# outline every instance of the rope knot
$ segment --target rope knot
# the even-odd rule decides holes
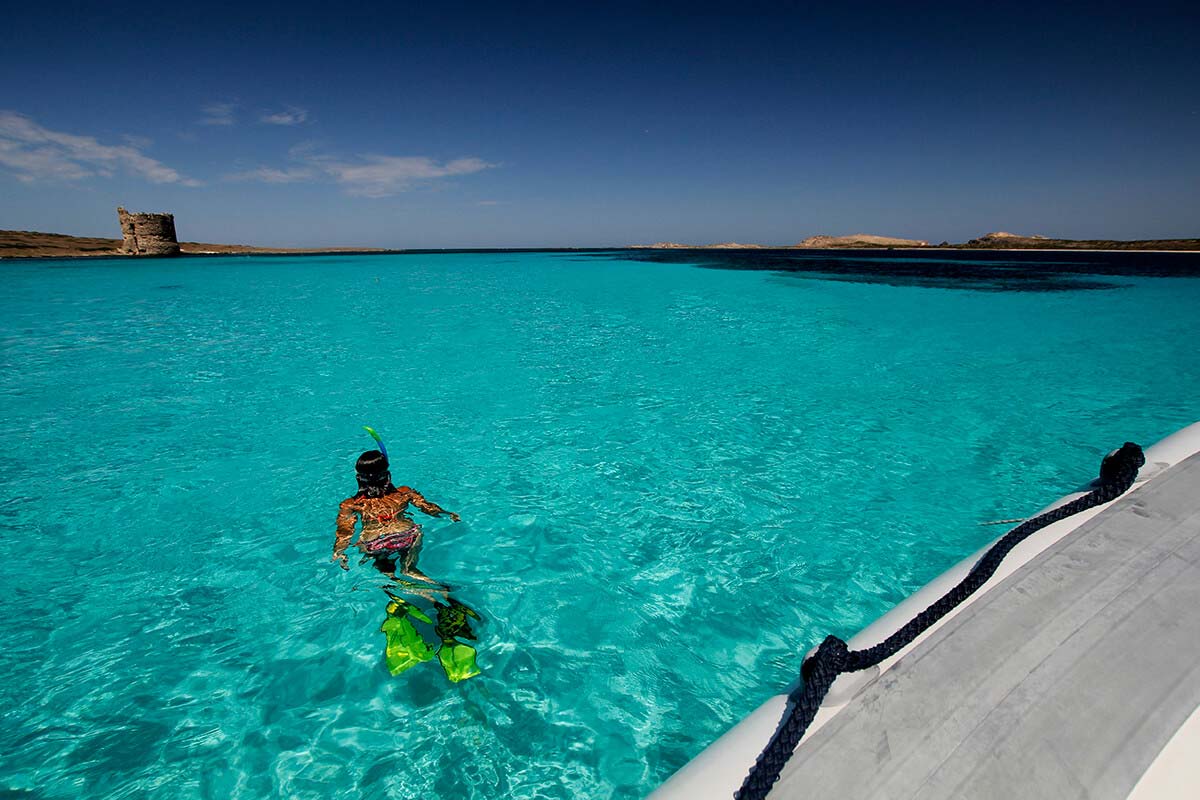
[[[830,635],[823,641],[814,654],[803,661],[801,667],[801,676],[806,683],[811,682],[818,669],[823,673],[827,673],[831,671],[834,677],[844,671],[848,661],[849,651],[847,643],[836,636]]]
[[[1145,463],[1145,458],[1142,448],[1134,443],[1126,442],[1122,447],[1109,453],[1103,460],[1100,469],[1100,482],[1106,484],[1116,482],[1126,478],[1131,473],[1135,474]]]

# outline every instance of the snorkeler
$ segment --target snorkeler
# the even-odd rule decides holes
[[[355,466],[359,490],[357,494],[341,502],[337,516],[335,542],[331,561],[340,563],[343,569],[349,569],[347,550],[353,537],[357,519],[361,518],[362,528],[356,545],[364,554],[364,560],[372,558],[376,569],[396,581],[398,575],[423,581],[447,592],[447,587],[428,577],[417,568],[416,563],[423,537],[421,527],[413,521],[407,512],[410,504],[430,516],[446,515],[456,523],[460,517],[427,500],[418,491],[407,486],[395,487],[392,482],[386,451],[372,450],[362,453]]]
[[[356,546],[364,553],[363,562],[373,558],[375,567],[394,582],[390,589],[416,595],[432,602],[436,615],[436,622],[423,610],[384,587],[389,600],[385,619],[379,630],[386,635],[385,662],[392,675],[398,675],[436,656],[449,680],[458,682],[481,674],[475,659],[477,650],[465,641],[476,639],[470,621],[482,619],[477,612],[449,595],[450,587],[433,580],[417,568],[416,561],[422,541],[422,530],[407,513],[410,504],[430,516],[447,515],[454,522],[461,521],[457,514],[446,511],[408,486],[395,487],[392,483],[386,449],[380,436],[372,428],[363,426],[379,445],[379,450],[366,451],[358,458],[355,469],[360,492],[340,503],[332,560],[349,570],[346,552],[351,543],[357,521],[361,518],[362,528]],[[436,650],[426,642],[414,624],[414,620],[433,626],[440,643]],[[428,585],[420,586],[404,578],[416,579]]]

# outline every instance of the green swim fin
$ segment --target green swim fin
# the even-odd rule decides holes
[[[428,623],[432,621],[422,611],[400,599],[394,599],[387,607],[388,616],[379,629],[386,635],[385,662],[392,675],[398,675],[418,664],[432,659],[434,652],[432,647],[426,643],[408,618],[410,616]]]
[[[449,680],[453,682],[458,682],[482,674],[475,661],[476,649],[468,645],[452,639],[443,641],[438,653],[439,660]]]
[[[449,680],[453,682],[458,682],[482,674],[475,661],[476,655],[475,648],[460,641],[459,637],[475,639],[468,617],[478,620],[479,616],[474,610],[454,599],[449,599],[449,605],[436,604],[437,614],[437,622],[435,632],[442,642],[438,652],[438,658]]]
[[[472,639],[476,638],[470,627],[470,618],[480,619],[479,615],[474,610],[455,599],[449,598],[449,605],[435,603],[437,618],[435,632],[443,641],[451,639],[464,638]]]
[[[403,599],[385,590],[385,592],[390,599],[387,609],[387,614],[399,617],[409,616],[431,625],[434,624],[428,615],[419,608],[415,606]]]

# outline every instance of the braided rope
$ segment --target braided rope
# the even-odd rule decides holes
[[[1010,531],[993,545],[958,584],[882,642],[860,651],[850,651],[846,643],[835,636],[827,636],[813,656],[805,660],[801,667],[802,684],[791,696],[781,724],[734,796],[736,800],[764,800],[814,718],[829,689],[839,674],[867,669],[893,656],[982,587],[995,573],[1003,559],[1021,542],[1038,530],[1073,515],[1116,499],[1132,486],[1145,459],[1142,448],[1127,441],[1121,448],[1105,458],[1101,466],[1099,484],[1086,495],[1030,519]]]

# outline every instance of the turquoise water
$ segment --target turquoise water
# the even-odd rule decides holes
[[[626,798],[646,793],[748,711],[793,680],[802,652],[829,632],[847,636],[997,533],[979,521],[1025,515],[1092,476],[1102,453],[1128,439],[1148,443],[1200,417],[1200,279],[1122,277],[1108,290],[972,291],[633,261],[607,254],[472,254],[1,263],[0,591],[0,791],[33,797],[253,797]],[[480,677],[454,686],[430,663],[394,679],[382,664],[384,598],[367,566],[344,573],[329,562],[337,502],[354,491],[353,460],[371,445],[360,425],[375,425],[390,443],[393,475],[464,518],[460,524],[428,519],[421,565],[481,612]]]

